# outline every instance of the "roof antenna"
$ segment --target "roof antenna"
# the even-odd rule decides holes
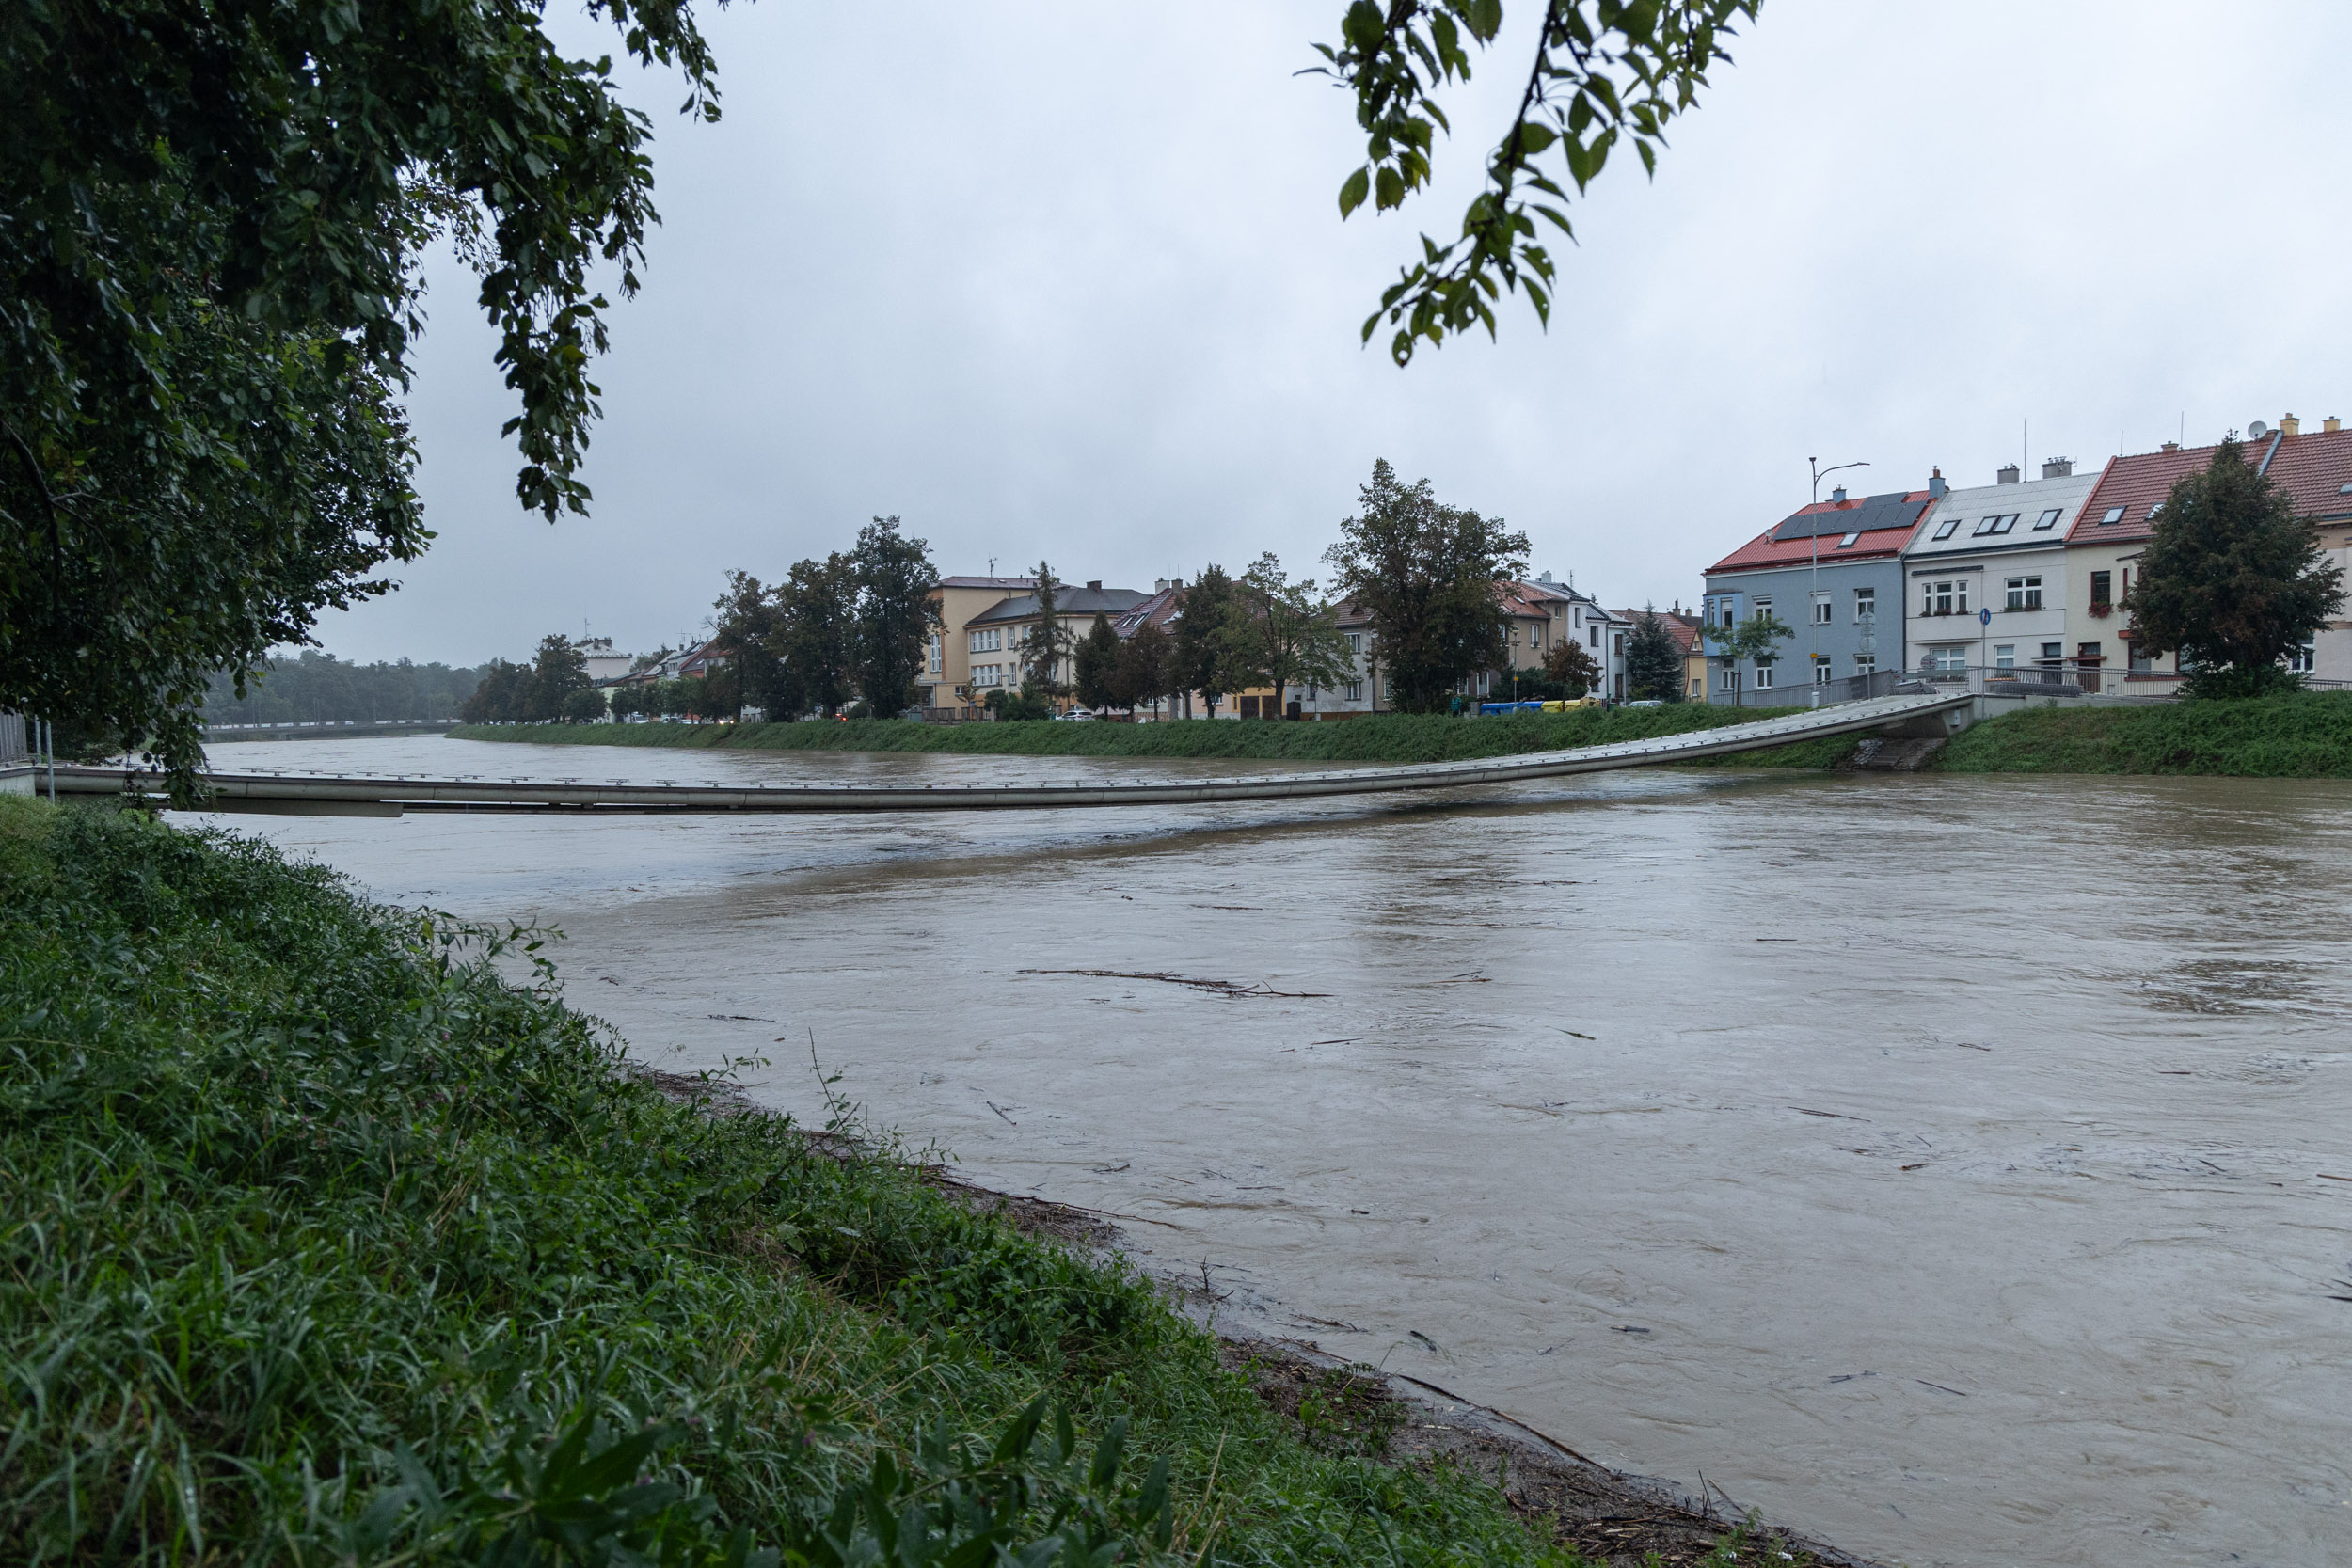
[[[997,558],[989,558],[989,574],[992,578],[996,575],[996,565]]]

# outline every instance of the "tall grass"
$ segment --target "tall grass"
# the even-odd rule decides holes
[[[1467,1475],[1311,1449],[1218,1365],[1216,1348],[1122,1265],[1076,1257],[972,1212],[887,1158],[831,1158],[781,1120],[675,1101],[624,1070],[616,1043],[554,996],[548,972],[511,987],[493,959],[540,958],[530,934],[485,932],[362,904],[336,877],[239,839],[186,834],[137,817],[0,800],[0,1560],[31,1563],[967,1564],[989,1562],[1567,1563]]]
[[[2142,707],[2035,707],[1979,723],[1955,736],[1939,756],[1937,768],[1953,772],[2113,773],[2296,777],[2352,777],[2352,692],[2293,692],[2257,699],[2181,701]]]
[[[455,738],[564,744],[694,747],[775,751],[844,751],[1405,763],[1483,758],[1676,735],[1768,717],[1780,710],[1733,709],[1684,703],[1656,708],[1579,709],[1565,713],[1465,718],[1433,715],[1380,715],[1336,722],[1193,721],[1138,724],[1037,721],[939,725],[909,721],[818,721],[732,725],[642,724],[466,726],[449,732]]]

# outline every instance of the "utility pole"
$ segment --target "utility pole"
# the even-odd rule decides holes
[[[1819,707],[1819,644],[1820,627],[1818,589],[1819,517],[1809,516],[1810,574],[1807,610],[1809,632],[1808,680],[1812,684],[1807,706]],[[1819,505],[1819,484],[1821,478],[1843,469],[1870,466],[1867,461],[1857,461],[1824,468],[1819,466],[1818,457],[1808,457],[1811,473],[1811,505]]]

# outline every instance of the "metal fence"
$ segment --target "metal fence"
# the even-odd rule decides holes
[[[23,716],[12,712],[0,711],[0,768],[24,765],[31,760],[27,722]]]
[[[1930,689],[1919,684],[1921,677],[1900,670],[1886,670],[1811,684],[1762,686],[1745,683],[1738,692],[1716,691],[1709,700],[1720,705],[1764,708],[1816,707],[1892,695],[1901,691]]]

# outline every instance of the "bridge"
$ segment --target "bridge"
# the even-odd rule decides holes
[[[394,816],[405,812],[670,813],[802,814],[1037,809],[1209,803],[1345,796],[1496,784],[1718,757],[1842,735],[1866,733],[1939,736],[1966,724],[1975,699],[1969,695],[1925,692],[1887,696],[1689,733],[1571,750],[1440,763],[1364,767],[1198,780],[1093,780],[1051,784],[691,784],[433,778],[372,778],[246,773],[209,775],[213,810],[285,815]],[[53,772],[56,795],[115,795],[163,804],[156,776],[119,768],[57,767]],[[50,769],[14,768],[0,783],[0,787],[48,792],[53,786]]]

